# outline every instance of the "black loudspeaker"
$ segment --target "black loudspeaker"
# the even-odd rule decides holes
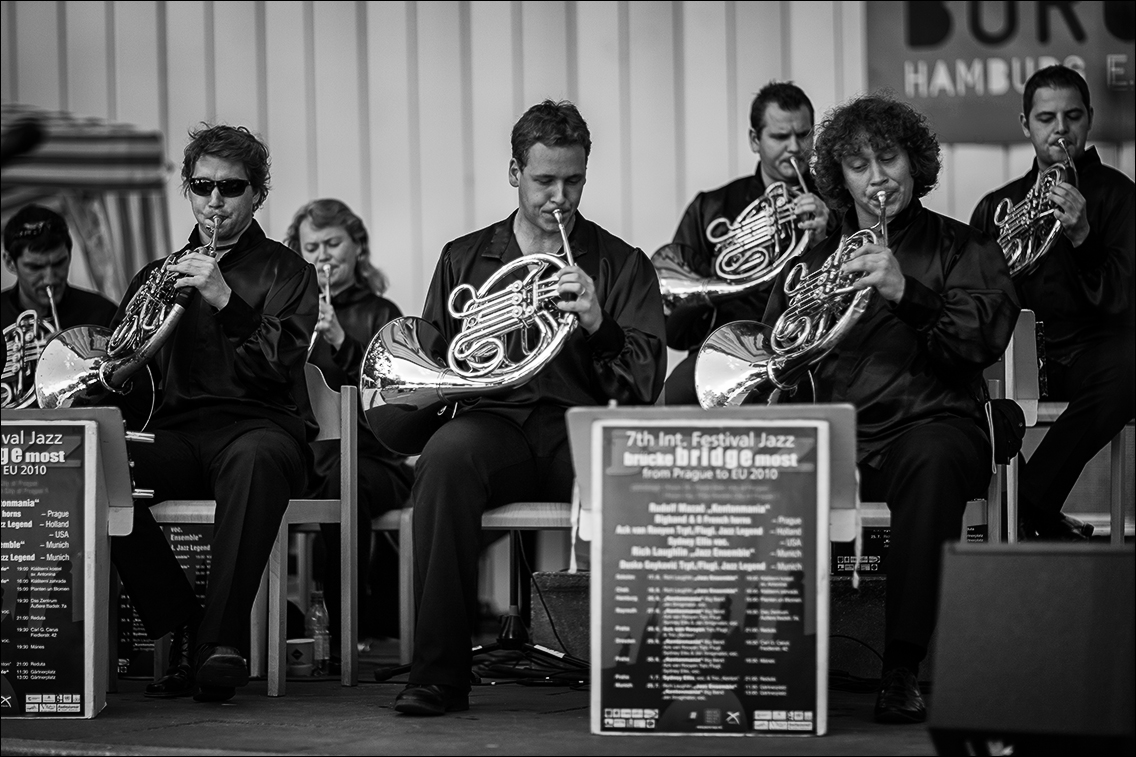
[[[1093,545],[1025,544],[959,544],[945,545],[934,670],[936,674],[929,709],[929,729],[938,754],[1133,754],[1136,704],[1136,636],[1134,579],[1136,568],[1133,549]]]

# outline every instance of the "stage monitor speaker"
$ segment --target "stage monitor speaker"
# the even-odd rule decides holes
[[[1133,754],[1136,701],[1136,624],[1134,620],[1136,562],[1133,549],[1083,544],[958,544],[945,545],[934,670],[936,674],[929,705],[929,729],[939,754]]]

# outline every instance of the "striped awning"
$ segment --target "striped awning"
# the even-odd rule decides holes
[[[0,128],[5,133],[20,121],[35,119],[46,133],[46,139],[27,154],[15,158],[3,168],[4,189],[19,187],[105,191],[164,188],[167,171],[161,132],[145,131],[133,126],[59,112],[44,111],[27,105],[4,103],[0,109]]]
[[[67,219],[74,241],[72,281],[78,272],[87,272],[90,281],[78,280],[114,300],[121,298],[131,275],[151,260],[168,253],[166,181],[170,169],[165,156],[162,133],[129,125],[7,102],[0,105],[0,131],[8,136],[12,127],[26,120],[35,120],[46,134],[42,142],[31,150],[4,163],[0,191],[0,220],[4,225],[15,212],[31,202],[51,207]]]

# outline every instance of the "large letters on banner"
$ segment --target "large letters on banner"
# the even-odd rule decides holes
[[[1026,80],[1038,69],[1059,62],[1082,73],[1089,85],[1094,110],[1093,139],[1107,141],[1132,141],[1136,127],[1136,46],[1134,42],[1134,3],[1125,2],[867,2],[868,89],[888,88],[927,115],[941,142],[1019,142],[1024,139],[1017,117]]]

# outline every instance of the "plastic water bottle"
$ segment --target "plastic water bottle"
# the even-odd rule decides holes
[[[329,669],[330,645],[329,616],[323,598],[323,591],[312,591],[309,609],[305,618],[306,635],[314,640],[312,676],[318,676],[327,675]]]

